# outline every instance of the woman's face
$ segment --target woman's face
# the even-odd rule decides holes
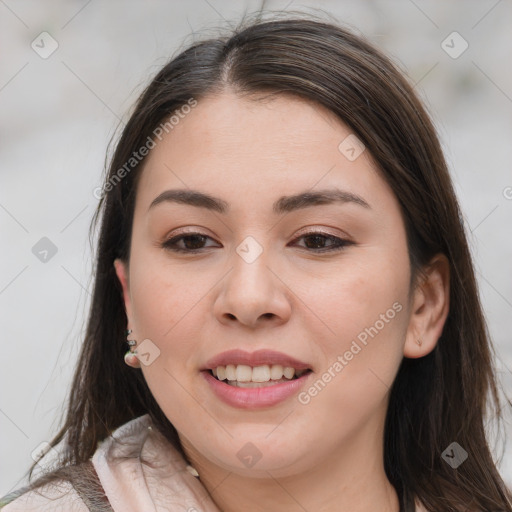
[[[410,320],[409,288],[410,270],[405,231],[396,197],[376,171],[368,152],[356,145],[349,128],[323,108],[293,97],[278,96],[271,101],[251,101],[228,92],[200,100],[149,152],[137,191],[129,268],[116,261],[116,270],[123,285],[129,326],[138,342],[142,371],[154,397],[190,452],[232,472],[282,476],[304,471],[333,457],[367,448],[380,449],[389,391],[402,359]],[[193,191],[215,200],[189,196]],[[322,192],[334,199],[315,197]],[[183,191],[181,196],[172,195],[170,191]]]

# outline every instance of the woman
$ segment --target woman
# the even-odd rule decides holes
[[[56,469],[14,494],[3,510],[75,510],[302,511],[512,511],[512,497],[496,469],[483,428],[488,405],[500,405],[489,342],[457,199],[432,122],[408,82],[383,54],[352,32],[321,20],[294,18],[246,24],[227,37],[195,43],[168,63],[147,86],[121,136],[102,188],[96,192],[101,199],[94,222],[102,215],[94,292],[88,326],[70,394],[66,422],[51,444],[64,443],[64,454]]]

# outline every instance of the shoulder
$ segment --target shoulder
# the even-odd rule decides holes
[[[92,505],[94,510],[112,510],[105,502],[105,493],[91,460],[72,466],[65,466],[65,476],[56,475],[53,481],[45,482],[34,488],[30,484],[17,489],[4,496],[0,496],[0,512],[28,512],[37,511],[52,512],[56,511],[71,512],[87,512]],[[150,423],[150,416],[146,415],[129,422],[118,428],[114,434],[114,439],[111,435],[96,451],[96,458],[109,449],[108,456],[109,461],[116,452],[117,443],[110,443],[119,437],[120,444],[140,449],[144,438],[143,434],[144,430]],[[32,485],[37,485],[37,481],[32,482]]]
[[[65,512],[87,512],[88,509],[70,482],[59,480],[35,489],[25,492],[21,489],[1,498],[0,503],[0,512],[56,512],[60,511]]]

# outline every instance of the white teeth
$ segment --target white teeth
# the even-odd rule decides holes
[[[283,373],[285,378],[292,379],[295,373],[295,369],[291,367],[285,367]]]
[[[252,371],[252,379],[250,379],[254,382],[268,382],[270,379],[270,368],[267,364],[263,366],[258,366],[253,368]]]
[[[226,378],[229,380],[237,380],[236,377],[236,366],[232,364],[226,366]]]
[[[284,373],[283,368],[281,365],[272,365],[270,368],[270,378],[273,380],[278,380],[282,378]]]
[[[217,367],[217,378],[220,380],[225,380],[226,378],[226,370],[224,366],[221,366]]]
[[[255,388],[268,387],[279,384],[283,382],[288,382],[288,380],[286,379],[281,379],[277,381],[271,381],[263,383],[252,382],[248,382],[228,381],[227,383],[232,386],[236,387],[245,388]]]
[[[275,380],[282,382],[293,379],[295,375],[299,377],[308,370],[296,370],[292,367],[284,367],[281,365],[262,365],[254,367],[247,365],[238,365],[230,364],[226,366],[218,366],[211,371],[219,380],[226,380],[231,384],[235,385],[241,383],[268,383],[273,384]]]
[[[250,382],[252,379],[252,369],[250,366],[244,365],[237,365],[236,368],[236,380],[239,382]]]

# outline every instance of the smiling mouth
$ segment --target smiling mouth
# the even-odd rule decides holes
[[[286,367],[278,364],[272,365],[251,366],[242,364],[238,365],[230,364],[226,366],[218,366],[212,369],[208,370],[211,375],[219,381],[234,387],[247,388],[258,388],[271,386],[298,379],[304,375],[311,372],[310,368],[298,370],[292,367]]]

